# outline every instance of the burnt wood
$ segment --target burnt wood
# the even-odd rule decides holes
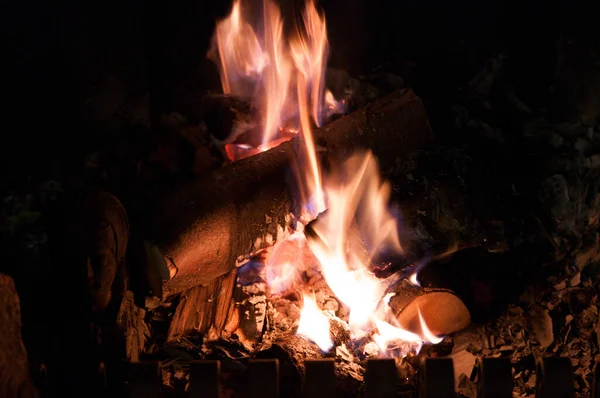
[[[205,96],[202,103],[202,107],[203,119],[210,134],[220,141],[228,142],[237,138],[230,136],[242,126],[249,126],[257,118],[253,114],[249,103],[241,99],[225,94],[216,94],[210,93]]]
[[[175,275],[164,284],[163,296],[170,296],[195,286],[206,284],[235,267],[239,255],[246,255],[259,248],[254,245],[257,239],[270,235],[276,238],[278,229],[285,225],[290,213],[297,213],[299,206],[293,201],[297,194],[289,180],[290,167],[302,151],[299,137],[273,149],[226,166],[205,177],[176,188],[150,206],[148,217],[148,239],[157,245],[176,270]],[[314,131],[315,141],[323,157],[342,157],[362,148],[370,148],[377,157],[382,168],[393,166],[399,157],[432,144],[433,137],[426,112],[420,99],[410,90],[400,90],[376,101],[364,108]]]

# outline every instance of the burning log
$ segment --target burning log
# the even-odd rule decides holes
[[[389,286],[384,294],[390,298],[388,304],[396,318],[400,328],[429,339],[428,332],[434,336],[447,335],[467,327],[470,323],[471,318],[469,310],[461,300],[452,290],[433,287],[423,287],[406,279],[413,270],[413,266],[402,270],[386,279]],[[314,246],[319,246],[326,251],[331,249],[328,245],[332,243],[322,237],[318,232],[326,229],[322,225],[329,223],[331,215],[325,211],[305,227],[304,232],[308,242]],[[344,252],[353,254],[362,257],[361,264],[377,269],[376,264],[372,264],[364,242],[355,222],[350,228]]]
[[[298,139],[293,139],[269,151],[247,158],[216,171],[206,179],[194,181],[177,189],[158,202],[153,210],[149,231],[152,239],[177,271],[170,281],[165,282],[163,295],[169,296],[198,285],[205,284],[234,268],[238,258],[262,247],[284,231],[284,227],[293,221],[293,215],[298,213],[298,205],[294,201],[295,193],[288,182],[290,164],[294,161]],[[391,167],[398,157],[411,151],[425,147],[434,140],[425,110],[419,98],[410,89],[395,92],[358,111],[337,120],[325,127],[314,131],[315,141],[325,155],[343,156],[361,148],[369,148],[374,152],[383,168]]]
[[[252,114],[250,104],[241,99],[231,96],[223,94],[209,94],[204,97],[202,107],[204,121],[209,131],[214,137],[220,141],[227,141],[232,140],[245,129],[248,129],[255,125],[256,117]]]
[[[437,336],[449,334],[465,328],[470,324],[471,318],[469,310],[456,294],[449,289],[430,288],[414,285],[405,279],[391,289],[394,294],[390,299],[389,305],[396,317],[401,328],[420,334],[425,336],[420,318],[422,318],[425,324],[432,334]]]

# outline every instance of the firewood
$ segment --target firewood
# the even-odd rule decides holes
[[[234,267],[239,256],[248,254],[265,246],[291,221],[299,206],[293,200],[297,196],[288,180],[290,167],[301,147],[298,137],[268,151],[239,161],[216,171],[204,179],[191,182],[168,193],[151,204],[147,227],[148,237],[162,250],[164,255],[177,269],[177,274],[164,284],[163,296],[173,295],[195,286],[206,284]],[[426,112],[419,98],[410,89],[393,93],[356,112],[335,121],[323,128],[315,130],[314,136],[323,156],[343,156],[361,148],[369,148],[375,153],[382,168],[393,166],[396,160],[409,152],[429,145],[433,139]]]
[[[129,237],[129,223],[125,209],[119,200],[107,192],[99,190],[86,192],[80,197],[76,198],[65,219],[66,232],[61,239],[65,251],[75,253],[82,263],[77,264],[78,270],[87,270],[89,285],[88,289],[93,312],[99,315],[118,307],[125,290],[126,281],[124,276],[125,258]]]
[[[257,126],[255,120],[250,104],[242,99],[223,94],[208,94],[203,98],[202,108],[203,118],[209,132],[214,137],[218,140],[224,142],[232,142],[241,134]]]
[[[422,287],[414,284],[403,278],[407,274],[402,271],[390,277],[392,282],[386,293],[392,293],[389,304],[402,328],[423,336],[419,313],[430,331],[435,335],[446,335],[464,328],[470,324],[471,317],[468,309],[462,301],[452,290],[432,287]],[[324,221],[328,215],[325,211],[305,228],[305,234],[308,240],[316,241],[320,239],[315,231],[319,223]],[[349,247],[356,248],[364,247],[360,236],[355,228],[350,229],[354,231],[349,237]]]
[[[0,323],[2,326],[0,329],[0,396],[10,398],[33,398],[38,395],[30,379],[27,354],[21,335],[21,321],[20,302],[14,282],[12,278],[4,274],[0,274]]]
[[[144,319],[146,315],[146,310],[135,305],[134,299],[134,295],[131,291],[127,291],[123,298],[116,321],[117,325],[123,336],[125,349],[125,356],[129,362],[139,362],[140,357],[143,352],[150,334],[150,331]]]
[[[198,286],[181,293],[180,302],[173,317],[169,330],[167,342],[173,340],[190,332],[198,332],[212,340],[230,337],[237,329],[239,324],[237,311],[233,298],[236,276],[235,270],[216,279],[206,286]]]
[[[458,296],[449,289],[433,288],[414,285],[406,280],[402,280],[388,291],[396,294],[390,298],[389,305],[397,318],[400,327],[417,334],[423,335],[419,313],[420,313],[428,329],[436,336],[447,335],[465,328],[470,324],[471,318],[469,310]]]

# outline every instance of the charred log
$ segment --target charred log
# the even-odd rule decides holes
[[[195,181],[178,188],[156,203],[150,220],[149,235],[166,257],[178,269],[176,275],[165,284],[163,295],[172,295],[195,286],[207,283],[234,268],[237,258],[264,246],[264,242],[274,238],[292,219],[291,214],[297,213],[297,205],[293,200],[295,193],[287,182],[290,164],[294,161],[298,139],[294,139],[274,149],[240,161],[216,171],[208,179]],[[315,140],[325,156],[344,156],[359,148],[370,148],[379,159],[380,165],[384,168],[392,166],[398,157],[431,144],[433,138],[426,112],[421,102],[411,90],[396,92],[375,102],[363,109],[333,122],[324,128],[317,129],[314,133]]]
[[[252,127],[256,119],[252,113],[249,103],[229,95],[219,94],[209,94],[204,97],[202,105],[203,118],[208,130],[213,137],[220,141],[230,141],[234,140],[236,135],[244,130]]]

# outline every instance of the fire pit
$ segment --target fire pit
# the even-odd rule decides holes
[[[76,396],[86,390],[93,396],[339,397],[572,397],[596,396],[599,322],[597,286],[600,279],[600,141],[597,120],[600,110],[587,92],[572,110],[554,96],[568,91],[578,62],[587,63],[585,44],[564,45],[564,62],[557,66],[552,100],[539,105],[513,86],[521,81],[505,54],[490,55],[480,71],[451,92],[441,80],[464,79],[461,73],[442,79],[427,71],[416,80],[411,62],[397,61],[355,75],[328,66],[330,44],[351,36],[343,24],[328,25],[322,7],[313,0],[281,5],[274,0],[237,0],[216,21],[201,81],[220,83],[220,90],[185,86],[195,79],[167,83],[168,71],[184,76],[185,63],[166,65],[189,51],[187,44],[166,45],[154,31],[144,51],[150,63],[148,121],[133,109],[148,98],[129,99],[106,128],[114,128],[115,146],[87,156],[82,181],[67,173],[63,184],[36,186],[36,194],[10,194],[4,201],[2,237],[18,253],[8,263],[35,249],[36,261],[64,265],[58,274],[49,268],[9,269],[17,288],[6,276],[11,298],[6,301],[10,333],[0,335],[0,345],[18,346],[19,372],[6,374],[9,395],[34,394],[33,385],[45,396]],[[20,342],[18,295],[23,300],[23,334],[31,365],[28,377]],[[66,307],[58,311],[40,311],[35,298],[38,293]],[[599,82],[589,67],[592,83],[573,82],[573,103],[583,88]],[[100,119],[103,107],[85,102],[89,113]],[[124,119],[137,121],[122,131],[115,128]],[[108,91],[126,91],[115,81]],[[89,359],[70,362],[84,351]],[[0,369],[11,362],[0,358]],[[77,280],[66,283],[66,273]]]
[[[258,11],[236,1],[230,15],[218,23],[210,56],[219,68],[225,94],[250,101],[255,116],[225,124],[233,130],[222,142],[233,163],[206,179],[177,189],[155,214],[161,215],[154,226],[156,243],[168,260],[171,273],[162,293],[167,297],[238,268],[225,278],[235,281],[235,289],[229,280],[217,295],[223,297],[202,344],[208,355],[214,344],[238,344],[248,355],[261,357],[280,356],[293,380],[304,375],[304,361],[328,355],[343,359],[336,369],[349,387],[362,379],[362,369],[354,361],[372,357],[399,357],[418,353],[423,343],[440,343],[443,336],[466,327],[470,321],[469,310],[450,289],[422,288],[417,280],[420,266],[411,265],[399,238],[399,227],[389,208],[391,186],[380,177],[377,157],[388,167],[405,151],[424,147],[432,142],[427,119],[418,99],[409,91],[400,91],[324,127],[319,127],[331,113],[345,109],[325,87],[325,70],[328,51],[325,20],[309,0],[294,33],[285,36],[279,7],[268,1]],[[207,304],[198,297],[186,294],[176,310],[168,338],[173,345],[184,338],[190,313],[207,313]],[[206,200],[207,192],[220,200]]]
[[[282,13],[275,3],[268,1],[258,8],[236,1],[229,15],[217,24],[209,57],[218,67],[225,96],[208,96],[203,103],[207,122],[231,163],[202,179],[180,186],[155,205],[150,227],[152,242],[167,262],[154,264],[168,280],[162,285],[162,301],[155,313],[174,307],[166,340],[168,350],[191,350],[204,357],[240,363],[247,358],[279,359],[283,396],[297,396],[311,360],[334,358],[335,383],[350,397],[362,385],[364,369],[360,362],[370,358],[414,358],[425,344],[440,344],[444,336],[470,325],[470,311],[452,289],[420,285],[418,274],[425,262],[414,263],[414,255],[406,250],[392,205],[390,183],[380,176],[380,170],[397,166],[398,156],[432,145],[433,139],[427,116],[418,97],[408,89],[398,90],[350,113],[352,102],[347,96],[339,100],[325,87],[328,46],[325,18],[310,0],[304,6],[300,21],[284,32]],[[176,390],[183,373],[172,374],[164,367],[166,384]],[[235,374],[227,370],[232,379],[225,390],[235,393]],[[122,305],[122,319],[139,316]]]

